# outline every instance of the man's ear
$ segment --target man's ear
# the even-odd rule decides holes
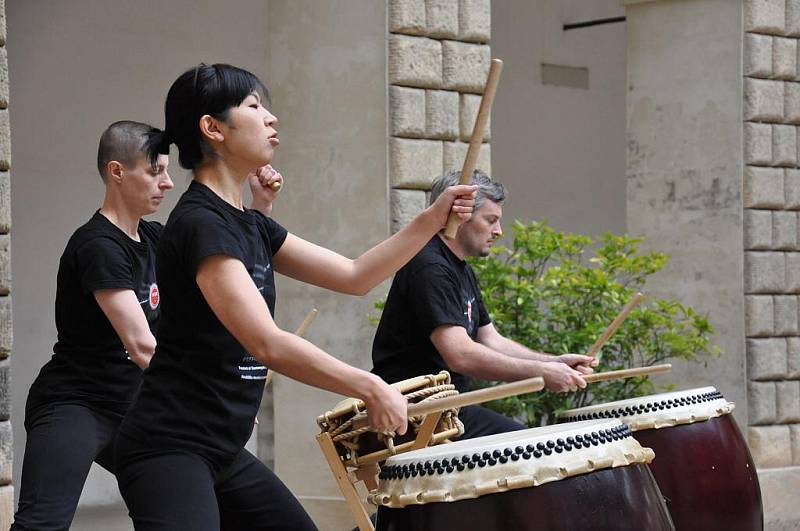
[[[107,180],[112,180],[117,183],[121,183],[124,177],[124,168],[123,164],[116,160],[108,161],[106,168],[106,172]]]
[[[203,138],[216,142],[220,142],[224,141],[224,135],[222,129],[218,120],[207,114],[200,117],[199,124],[200,130]]]

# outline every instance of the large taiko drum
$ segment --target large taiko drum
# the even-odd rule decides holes
[[[369,430],[368,426],[358,427],[354,426],[354,419],[366,412],[364,401],[349,397],[316,419],[322,432],[328,432],[340,458],[346,466],[356,467],[385,460],[390,456],[410,450],[414,444],[414,439],[421,426],[423,418],[410,417],[406,434],[402,436],[391,435],[379,435]],[[440,399],[459,394],[451,382],[449,373],[445,370],[437,374],[420,376],[390,384],[405,396],[410,404]],[[448,441],[463,434],[464,428],[458,417],[458,409],[445,410],[434,429],[428,444],[433,445]]]
[[[615,530],[658,531],[674,529],[658,488],[646,464],[653,459],[653,452],[636,441],[628,427],[619,421],[605,420],[543,427],[460,441],[405,453],[388,459],[381,470],[378,488],[367,497],[378,507],[377,531],[440,530],[476,531],[497,530],[533,531],[550,530]]]
[[[652,395],[565,411],[560,416],[561,421],[613,418],[621,420],[633,431],[636,438],[642,445],[652,448],[656,456],[650,465],[678,530],[697,530],[755,531],[763,529],[763,515],[760,490],[756,471],[747,446],[731,414],[734,407],[712,386],[683,391]]]

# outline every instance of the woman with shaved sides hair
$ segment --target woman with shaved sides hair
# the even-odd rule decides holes
[[[105,197],[101,208],[72,235],[60,260],[57,278],[55,313],[58,338],[52,358],[42,369],[30,389],[26,406],[25,423],[27,435],[18,508],[12,530],[65,530],[69,528],[86,478],[93,460],[113,473],[112,442],[122,417],[139,385],[142,368],[147,366],[155,348],[155,328],[160,314],[160,298],[155,276],[156,246],[163,227],[158,223],[146,221],[141,217],[156,212],[165,195],[174,186],[167,172],[168,158],[165,154],[151,159],[143,151],[149,136],[160,131],[145,124],[129,121],[111,124],[101,136],[98,152],[98,169],[106,187]]]
[[[271,471],[245,449],[262,396],[267,367],[305,383],[366,401],[371,423],[376,429],[403,432],[407,423],[405,398],[374,374],[344,364],[303,339],[278,328],[273,319],[275,300],[274,271],[298,280],[343,293],[363,295],[395,272],[444,226],[451,211],[468,220],[474,204],[474,186],[454,186],[398,233],[352,260],[294,236],[274,220],[242,207],[242,187],[252,169],[269,163],[278,144],[277,119],[265,106],[266,89],[254,75],[231,65],[199,65],[182,74],[170,87],[165,106],[165,131],[151,144],[151,157],[167,152],[171,142],[178,145],[181,166],[194,171],[194,178],[168,219],[158,251],[157,270],[162,297],[162,315],[155,356],[143,379],[141,390],[123,421],[115,451],[119,486],[137,530],[307,530],[316,528],[299,503]]]

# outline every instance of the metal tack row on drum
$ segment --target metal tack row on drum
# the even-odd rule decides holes
[[[746,444],[735,422],[730,414],[734,407],[713,386],[677,392],[654,395],[571,410],[561,413],[561,421],[581,421],[586,419],[615,418],[629,426],[637,440],[643,445],[652,448],[656,456],[650,467],[665,499],[677,530],[704,529],[721,529],[733,531],[754,531],[763,529],[763,514],[760,490],[756,470]]]

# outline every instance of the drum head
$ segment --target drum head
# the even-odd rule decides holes
[[[649,463],[654,457],[652,451],[643,447],[633,438],[630,429],[618,420],[595,420],[523,430],[457,442],[405,453],[388,459],[381,470],[379,488],[368,497],[372,503],[389,507],[403,507],[407,505],[461,500],[509,490],[535,486],[600,469],[624,466],[634,463]]]
[[[680,391],[646,396],[594,405],[565,411],[559,414],[559,422],[567,422],[609,418],[620,419],[634,431],[666,427],[703,421],[731,413],[735,406],[732,402],[728,402],[716,388],[711,386]]]

